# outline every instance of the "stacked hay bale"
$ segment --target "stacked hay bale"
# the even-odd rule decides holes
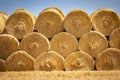
[[[6,23],[6,27],[5,25],[7,33],[12,35],[16,37],[17,39],[21,39],[26,35],[31,32],[33,32],[34,29],[35,19],[33,15],[31,13],[24,9],[18,9],[10,16],[9,17]]]
[[[65,28],[66,31],[72,34],[77,38],[79,38],[83,35],[88,32],[90,32],[90,31],[92,28],[92,24],[90,18],[86,12],[78,9],[79,10],[74,10],[67,14],[66,18],[65,16],[64,24],[63,24]]]
[[[5,33],[6,32],[5,27],[6,22],[8,18],[8,15],[5,13],[1,11],[0,12],[0,34],[3,33]]]
[[[48,51],[50,52],[45,52],[38,56],[36,59],[34,67],[35,70],[48,71],[58,70],[59,71],[64,70],[64,60],[63,55],[62,57],[59,53],[52,51]]]
[[[69,71],[79,71],[84,70],[82,71],[91,70],[120,70],[120,60],[119,62],[120,56],[120,21],[118,15],[113,11],[109,9],[100,9],[94,12],[89,16],[85,11],[78,9],[74,10],[70,12],[64,18],[64,16],[60,9],[53,7],[49,8],[47,8],[42,11],[38,16],[38,17],[33,16],[31,13],[24,9],[18,9],[11,15],[9,17],[5,14],[1,12],[0,13],[0,20],[1,18],[0,27],[0,34],[1,32],[0,39],[0,71],[27,71],[31,70],[50,71],[58,70],[58,71],[62,70]]]
[[[33,70],[34,68],[33,69],[34,62],[34,58],[30,56],[27,52],[21,50],[19,51],[14,52],[6,59],[5,66],[5,71],[24,71]]]
[[[47,8],[42,11],[37,18],[35,26],[36,30],[44,35],[48,38],[51,38],[56,34],[64,30],[63,24],[62,26],[64,20],[64,16],[62,12],[57,8],[53,8],[55,7],[51,8]]]

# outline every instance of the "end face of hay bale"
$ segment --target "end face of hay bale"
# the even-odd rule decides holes
[[[92,28],[92,24],[90,19],[87,13],[81,10],[74,10],[72,11],[65,17],[64,24],[63,24],[65,28],[66,31],[72,34],[76,37],[79,38],[84,34],[88,32],[90,32],[91,28]]]
[[[2,12],[0,12],[0,35],[5,29],[5,24],[7,19],[7,15],[6,15]]]
[[[55,51],[59,53],[64,57],[66,57],[71,53],[78,50],[78,42],[76,38],[71,34],[66,32],[62,32],[57,34],[51,39],[50,43],[51,47],[51,50]]]
[[[45,36],[40,33],[35,32],[31,32],[33,33],[30,33],[24,37],[20,44],[20,49],[23,49],[24,50],[32,56],[36,58],[38,55],[44,52],[46,52],[50,49],[50,45],[49,41]]]
[[[105,50],[98,55],[96,59],[96,66],[97,70],[120,70],[120,50],[113,48],[109,48]]]
[[[98,54],[104,50],[108,47],[108,43],[107,40],[104,35],[96,31],[92,31],[90,32],[85,34],[80,38],[79,43],[79,50],[85,51],[85,52],[89,54],[94,58],[96,58]]]
[[[93,25],[93,29],[96,31],[98,31],[105,35],[106,36],[110,36],[110,35],[114,29],[118,28],[120,24],[119,18],[117,14],[113,11],[108,9],[100,9],[96,11],[91,15],[91,20]]]
[[[93,70],[94,68],[94,61],[92,57],[86,53],[82,51],[80,51],[72,53],[68,56],[67,57],[65,61],[65,70],[68,71],[80,71],[78,70],[82,71],[83,70],[84,71],[89,70]]]
[[[26,52],[21,50],[22,51],[17,51],[12,54],[6,59],[5,66],[5,71],[24,71],[33,70],[34,61],[33,57],[32,57],[27,53]]]
[[[36,22],[35,27],[38,31],[39,32],[46,36],[47,38],[51,38],[52,37],[56,34],[64,30],[64,28],[62,24],[63,24],[64,18],[64,17],[61,11],[56,8],[48,8],[44,10],[43,9],[43,13],[42,11],[37,18]]]
[[[35,63],[34,68],[35,70],[48,71],[52,71],[56,70],[60,71],[64,69],[64,59],[59,53],[52,51],[48,51],[50,52],[45,52],[41,54],[41,55],[37,57]]]
[[[118,28],[114,30],[111,34],[109,38],[109,44],[111,48],[116,48],[120,50],[120,28]]]
[[[21,39],[26,35],[34,30],[34,26],[35,22],[34,16],[27,11],[23,9],[17,9],[8,19],[6,23],[6,29],[7,33],[8,33],[14,36],[19,39]]]
[[[3,34],[1,35],[0,36],[0,57],[4,58],[5,59],[15,51],[18,50],[19,44],[18,40],[13,36],[8,34]]]

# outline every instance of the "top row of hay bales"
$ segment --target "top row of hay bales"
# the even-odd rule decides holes
[[[118,28],[120,25],[120,21],[118,15],[113,11],[112,10],[103,8],[104,9],[100,9],[94,12],[89,16],[85,11],[78,9],[72,11],[67,14],[65,18],[64,15],[61,11],[60,9],[52,7],[53,8],[47,8],[45,9],[41,12],[40,13],[37,18],[29,12],[27,10],[23,9],[17,9],[13,14],[9,16],[4,13],[0,12],[0,33],[6,33],[10,34],[14,36],[18,39],[22,39],[23,37],[29,33],[34,31],[35,30],[41,33],[47,37],[47,38],[51,38],[56,34],[65,30],[66,31],[72,34],[77,38],[79,38],[84,34],[91,31],[92,29],[101,33],[105,36],[110,36],[110,35],[114,29]]]

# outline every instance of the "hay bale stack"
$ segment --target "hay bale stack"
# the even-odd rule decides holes
[[[109,38],[109,44],[111,48],[116,48],[120,50],[120,28],[118,28],[114,30],[111,34]]]
[[[48,8],[44,10],[39,14],[39,16],[37,18],[36,22],[35,27],[37,30],[39,32],[46,36],[47,38],[51,38],[52,37],[56,34],[64,30],[63,26],[62,23],[63,25],[64,16],[62,12],[57,8]]]
[[[91,16],[91,20],[93,25],[93,29],[96,31],[98,31],[105,35],[106,36],[110,36],[110,35],[114,29],[118,28],[120,24],[120,21],[118,15],[113,11],[112,10],[103,8],[104,9],[100,9],[94,12],[93,13]]]
[[[24,9],[18,9],[10,16],[9,17],[6,23],[6,29],[7,33],[8,33],[14,36],[18,39],[22,39],[23,37],[34,30],[34,26],[35,22],[34,16],[26,10]]]
[[[81,10],[74,10],[72,11],[68,14],[67,15],[65,18],[64,22],[63,26],[64,25],[66,31],[72,34],[77,38],[79,38],[84,34],[88,32],[90,32],[91,28],[92,28],[92,24],[90,19],[87,13]]]
[[[50,52],[45,52],[40,55],[36,58],[34,68],[35,70],[48,71],[56,71],[54,70],[60,71],[64,69],[64,60],[63,55],[62,57],[59,53],[52,51],[48,51]]]
[[[0,11],[0,65],[0,71],[4,71],[4,66],[6,71],[26,71],[30,70],[51,71],[57,71],[55,70],[61,71],[65,70],[66,72],[69,71],[75,71],[98,70],[120,70],[120,60],[119,62],[120,54],[120,19],[117,14],[113,11],[109,9],[104,8],[98,10],[94,12],[89,16],[85,11],[78,9],[71,11],[64,18],[64,14],[61,11],[61,10],[55,7],[45,8],[38,16],[35,16],[28,12],[27,10],[23,9],[17,9],[13,14],[9,16],[5,13]],[[94,60],[96,63],[95,62],[96,68],[94,66]]]
[[[53,51],[55,51],[61,54],[64,58],[68,56],[69,54],[78,50],[78,42],[76,38],[71,34],[66,32],[62,32],[57,34],[51,39],[50,43],[52,52]]]
[[[19,44],[18,40],[13,36],[8,34],[3,34],[1,35],[0,36],[0,57],[4,59],[5,59],[15,51],[18,50]]]
[[[81,70],[79,71],[93,70],[94,68],[94,61],[92,57],[86,53],[82,51],[77,51],[79,52],[74,52],[70,54],[70,55],[66,57],[65,64],[65,70],[68,71],[78,71]]]
[[[39,55],[44,52],[47,52],[50,48],[49,40],[42,34],[41,33],[33,32],[31,33],[30,33],[24,37],[20,44],[20,49],[24,50],[29,54],[35,58]]]
[[[27,52],[20,50],[22,51],[17,51],[12,54],[6,59],[5,66],[5,71],[24,71],[33,70],[34,60],[34,58],[30,56]]]
[[[96,66],[97,70],[120,70],[120,50],[113,48],[109,48],[105,50],[98,55],[96,59]]]
[[[2,59],[0,59],[0,72],[3,72],[4,70],[5,61]]]

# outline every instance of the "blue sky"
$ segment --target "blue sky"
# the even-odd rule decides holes
[[[27,10],[36,16],[44,9],[50,7],[56,7],[60,8],[65,15],[69,12],[74,9],[81,9],[85,11],[89,14],[90,14],[96,10],[100,8],[109,8],[113,10],[119,14],[120,16],[120,0],[0,0],[0,11],[2,11],[10,15],[11,14],[17,9],[19,8],[23,8]]]

